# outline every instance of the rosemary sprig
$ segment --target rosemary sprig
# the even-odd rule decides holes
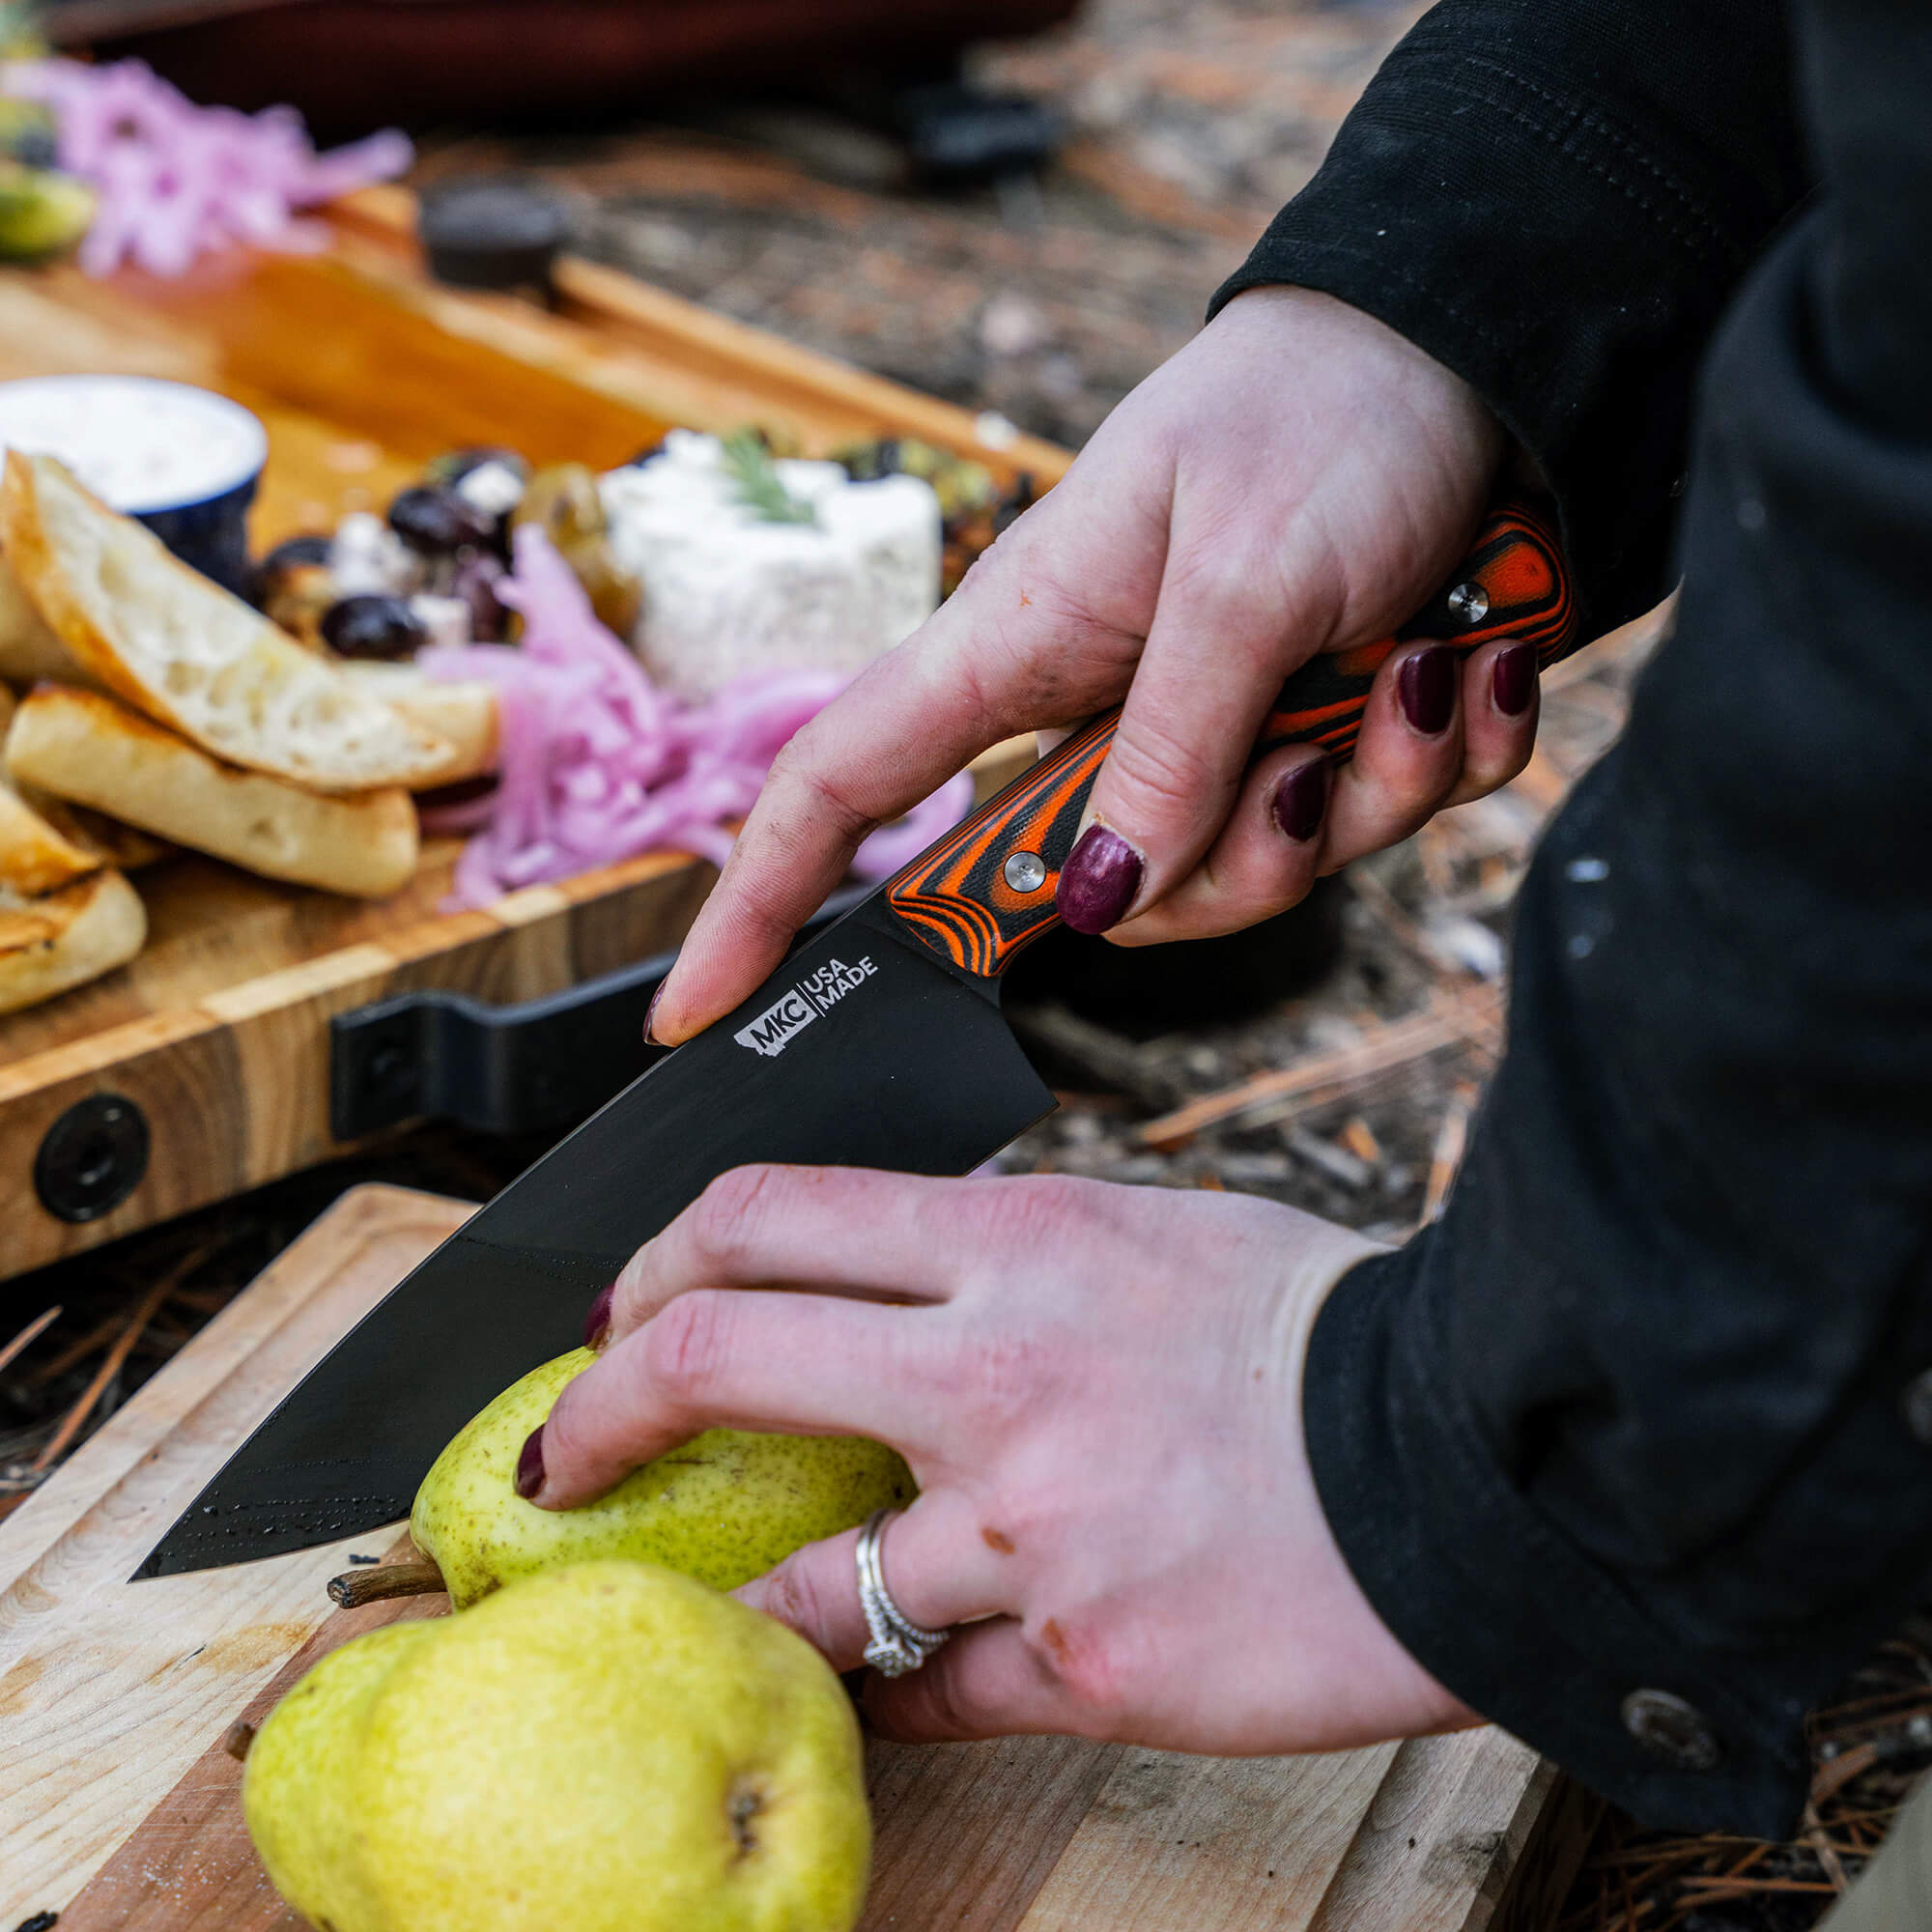
[[[723,461],[737,487],[737,500],[754,513],[761,522],[813,526],[819,521],[814,506],[792,496],[781,482],[771,453],[755,428],[743,428],[723,440]]]

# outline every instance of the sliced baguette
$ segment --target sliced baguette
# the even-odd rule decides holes
[[[174,855],[180,848],[172,842],[89,808],[61,799],[35,785],[17,784],[14,787],[21,799],[67,841],[101,865],[126,872],[134,872]]]
[[[319,794],[270,776],[230,767],[104,695],[43,684],[20,702],[6,741],[5,761],[19,780],[143,829],[266,875],[358,896],[384,897],[408,882],[417,862],[418,835],[413,802],[400,786],[345,797]]]
[[[452,746],[450,761],[425,780],[413,781],[412,789],[422,790],[487,775],[496,769],[498,750],[497,705],[494,689],[480,680],[434,681],[412,664],[352,660],[341,665],[342,671],[354,681]]]
[[[102,855],[68,836],[65,830],[10,783],[4,758],[0,755],[0,886],[14,894],[33,896],[51,892],[101,867]],[[0,744],[8,727],[16,702],[10,689],[0,683]]]
[[[138,954],[147,933],[146,912],[140,897],[120,872],[109,869],[96,872],[49,894],[30,898],[0,890],[0,1014],[39,1003],[121,966]]]
[[[45,678],[71,683],[88,682],[72,657],[42,616],[3,556],[0,556],[0,677],[23,687]]]
[[[451,761],[453,747],[350,680],[244,603],[175,559],[146,527],[107,510],[52,459],[11,450],[0,488],[0,547],[22,587],[89,679],[226,761],[327,791],[357,791],[424,782]]]
[[[104,866],[130,872],[171,855],[178,848],[153,835],[14,780],[6,769],[4,742],[18,701],[10,688],[0,682],[0,885],[27,895],[44,892]],[[24,817],[8,803],[9,797],[27,809]],[[36,852],[49,855],[35,866]]]

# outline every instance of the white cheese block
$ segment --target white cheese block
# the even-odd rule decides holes
[[[614,554],[643,584],[643,611],[632,641],[650,673],[663,687],[689,698],[705,697],[748,673],[780,668],[856,671],[915,630],[937,608],[940,594],[942,532],[938,500],[926,482],[907,475],[855,484],[836,463],[779,460],[776,470],[787,493],[815,511],[813,524],[765,522],[742,501],[717,438],[672,430],[661,455],[604,476],[601,487]]]

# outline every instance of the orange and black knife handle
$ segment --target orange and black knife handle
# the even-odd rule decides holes
[[[1024,947],[1057,923],[1056,888],[1121,716],[1116,709],[1087,724],[889,882],[887,896],[894,914],[922,941],[962,971],[986,978],[1001,975]],[[1425,639],[1447,641],[1463,653],[1502,637],[1536,643],[1542,668],[1556,662],[1579,642],[1577,612],[1552,519],[1541,505],[1517,498],[1492,509],[1470,551],[1437,593],[1391,639],[1311,659],[1286,681],[1255,745],[1255,757],[1291,743],[1317,743],[1338,758],[1352,753],[1375,674],[1400,643]]]

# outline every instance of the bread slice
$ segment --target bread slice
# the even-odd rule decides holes
[[[9,687],[0,683],[0,885],[28,895],[44,893],[104,866],[130,872],[171,855],[177,847],[148,833],[14,780],[5,763],[4,743],[17,701]]]
[[[146,911],[139,896],[120,872],[104,868],[47,895],[27,897],[0,889],[0,1014],[40,1003],[123,965],[138,953],[147,934]]]
[[[0,885],[14,894],[32,896],[50,892],[101,867],[101,856],[67,835],[61,827],[20,795],[9,781],[3,757],[0,757]],[[15,700],[7,686],[0,684],[0,743],[15,707]]]
[[[16,783],[14,788],[21,800],[63,838],[80,851],[92,856],[97,866],[106,866],[127,872],[135,872],[178,853],[178,845],[94,810],[54,796],[41,787]]]
[[[23,687],[46,678],[72,683],[88,682],[73,658],[43,617],[3,557],[0,555],[0,677]]]
[[[412,789],[422,790],[483,776],[496,770],[498,752],[498,717],[495,688],[479,680],[435,681],[409,662],[349,661],[340,666],[346,676],[453,746],[450,761],[426,780],[413,781]]]
[[[101,694],[43,684],[20,702],[5,743],[7,767],[22,781],[262,874],[358,896],[383,897],[396,891],[412,875],[418,853],[418,833],[413,802],[400,786],[344,797],[320,794],[272,777],[229,766]]]
[[[11,450],[0,488],[0,548],[27,595],[91,680],[225,760],[327,791],[356,791],[425,782],[451,760],[453,747],[354,683],[244,603],[175,559],[147,528],[105,508],[53,459]]]

